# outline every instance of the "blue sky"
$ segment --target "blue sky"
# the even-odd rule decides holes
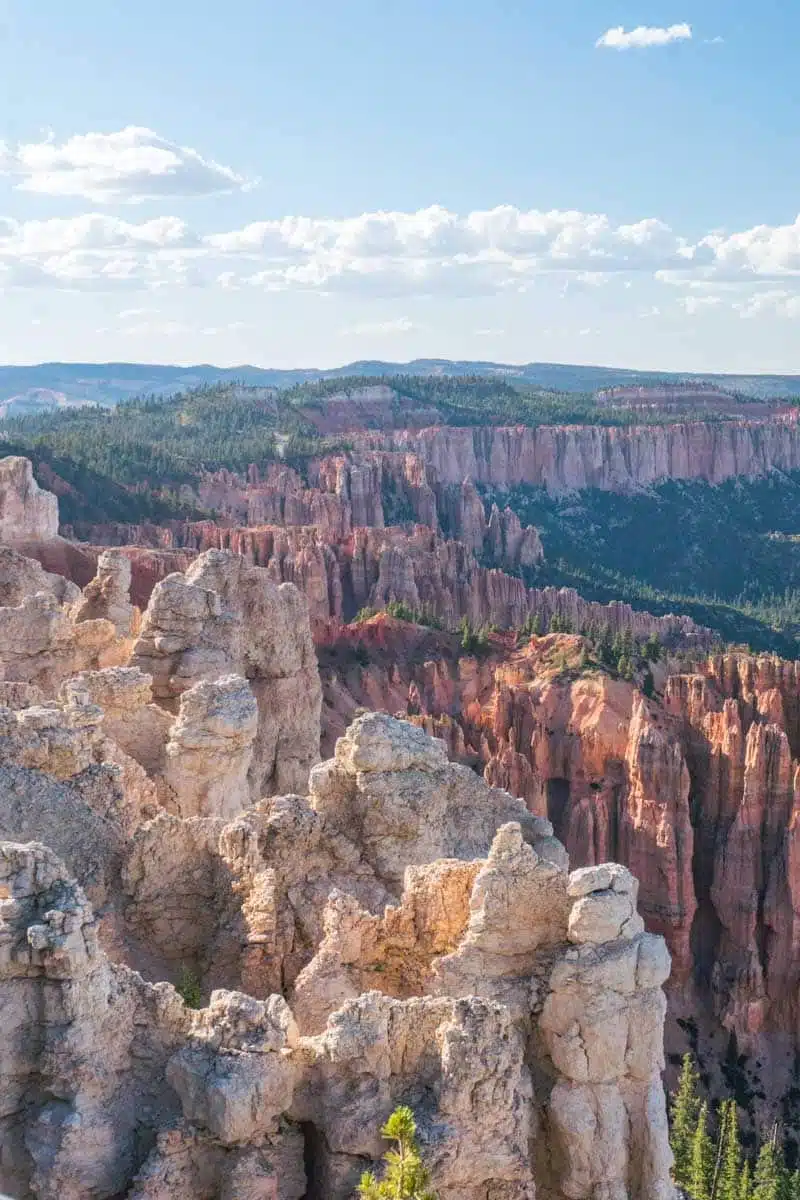
[[[265,365],[328,365],[362,357],[405,359],[421,356],[595,362],[662,369],[800,371],[800,155],[800,78],[796,70],[800,9],[786,3],[703,0],[648,2],[477,0],[299,0],[284,4],[231,0],[225,5],[169,0],[114,6],[100,0],[0,0],[0,360],[19,362],[53,359],[249,362]]]

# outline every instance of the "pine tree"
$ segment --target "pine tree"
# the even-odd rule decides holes
[[[741,1172],[736,1200],[752,1200],[753,1195],[752,1190],[751,1171],[749,1162],[745,1162]]]
[[[357,1196],[362,1200],[437,1200],[435,1193],[428,1187],[429,1173],[423,1164],[416,1138],[416,1124],[412,1110],[406,1106],[399,1106],[391,1115],[381,1131],[383,1137],[393,1142],[394,1146],[384,1154],[385,1171],[383,1180],[379,1182],[371,1171],[363,1174],[357,1190]]]
[[[789,1200],[800,1200],[800,1170],[796,1170],[787,1176],[787,1191]]]
[[[677,1089],[672,1098],[670,1116],[671,1120],[670,1141],[674,1158],[673,1177],[676,1184],[684,1188],[688,1187],[691,1179],[692,1145],[699,1115],[700,1103],[698,1095],[698,1074],[692,1055],[687,1053],[683,1058],[682,1067]]]
[[[739,1139],[737,1107],[734,1100],[724,1101],[720,1111],[720,1138],[716,1184],[713,1195],[715,1200],[739,1200],[739,1184],[741,1176],[741,1151]]]
[[[761,1147],[755,1169],[753,1185],[753,1200],[783,1200],[785,1177],[782,1154],[777,1144],[777,1130],[773,1129],[771,1136]]]
[[[688,1192],[693,1200],[711,1200],[711,1190],[716,1157],[714,1145],[708,1131],[708,1104],[702,1103],[692,1142],[691,1171]]]

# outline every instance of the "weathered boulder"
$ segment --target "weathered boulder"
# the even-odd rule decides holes
[[[70,605],[80,598],[81,593],[77,586],[61,575],[45,571],[38,560],[27,557],[18,551],[7,545],[0,545],[0,607],[15,607],[22,603],[24,598],[40,592],[50,593],[60,605]]]

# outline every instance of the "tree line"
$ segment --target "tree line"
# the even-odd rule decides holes
[[[714,1124],[708,1102],[700,1098],[698,1070],[691,1054],[684,1055],[677,1088],[670,1101],[670,1142],[674,1157],[673,1179],[689,1200],[800,1200],[800,1171],[787,1169],[776,1125],[761,1143],[753,1161],[745,1155],[740,1141],[737,1104],[735,1100],[724,1100],[716,1111]]]

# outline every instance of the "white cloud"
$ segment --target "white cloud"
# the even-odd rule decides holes
[[[340,331],[342,335],[365,336],[389,336],[411,332],[418,327],[407,317],[402,316],[397,318],[380,322],[367,322],[359,323]]]
[[[349,292],[387,296],[433,293],[455,296],[491,294],[504,289],[523,290],[538,273],[570,272],[579,283],[590,286],[605,282],[609,273],[681,266],[686,259],[686,243],[655,217],[615,226],[607,216],[576,211],[521,210],[507,205],[460,215],[437,205],[414,212],[376,212],[339,220],[293,217],[254,223],[239,230],[211,235],[204,240],[209,250],[240,266],[239,278],[270,291],[307,288],[331,292]],[[231,287],[237,278],[228,271],[218,277],[221,285]],[[258,264],[248,274],[246,263]]]
[[[22,256],[65,253],[77,251],[102,251],[136,249],[164,249],[186,247],[199,243],[183,221],[176,217],[164,216],[138,224],[134,224],[96,212],[75,217],[21,222],[10,219],[0,219],[0,255]]]
[[[52,135],[39,143],[0,144],[0,173],[19,179],[18,189],[55,196],[78,196],[97,203],[136,202],[149,198],[204,196],[241,190],[251,185],[230,168],[202,156],[195,150],[167,140],[147,128],[129,126],[111,134],[93,133],[75,135],[59,144]]]
[[[505,334],[505,330],[500,328],[482,328],[474,330],[474,336],[492,338],[503,336]]]
[[[597,39],[596,47],[622,50],[657,47],[680,41],[690,40],[692,36],[692,27],[687,23],[678,23],[666,27],[638,26],[627,32],[622,25],[610,28]]]
[[[754,294],[733,305],[734,309],[744,318],[750,319],[765,315],[796,319],[800,316],[800,294],[793,293],[779,289],[773,289]]]
[[[635,279],[653,279],[678,286],[685,293],[785,284],[800,275],[800,218],[783,226],[762,225],[732,233],[714,229],[691,241],[654,216],[620,224],[605,214],[568,210],[524,210],[508,205],[460,214],[437,205],[414,212],[369,212],[341,219],[291,216],[200,236],[178,217],[165,215],[137,223],[94,211],[74,217],[27,221],[0,218],[0,287],[46,287],[76,290],[178,290],[209,286],[222,294],[249,287],[271,292],[305,291],[377,301],[395,299],[399,309],[413,296],[472,297],[520,293],[554,280],[561,295],[590,290],[616,279],[627,286]],[[395,322],[383,332],[404,332]]]

